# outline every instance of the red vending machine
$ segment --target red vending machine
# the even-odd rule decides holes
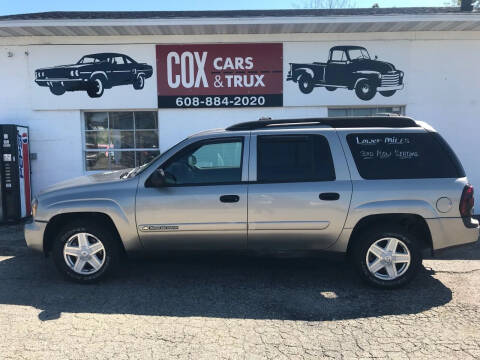
[[[1,204],[0,211],[0,222],[11,222],[18,221],[30,215],[31,211],[31,192],[29,150],[29,134],[28,127],[16,125],[0,125],[0,135],[2,140],[0,154],[0,161],[1,165],[0,174],[0,184],[1,188],[0,195]]]

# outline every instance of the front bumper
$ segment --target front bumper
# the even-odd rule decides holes
[[[44,233],[48,222],[32,221],[33,222],[26,223],[24,227],[24,236],[28,247],[33,250],[39,252],[43,252],[44,250],[43,242],[44,238]]]

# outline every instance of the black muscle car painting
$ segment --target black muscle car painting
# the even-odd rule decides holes
[[[74,91],[81,90],[86,91],[89,96],[93,98],[101,97],[105,89],[109,89],[115,86],[132,84],[134,89],[139,90],[143,89],[144,85],[146,79],[152,76],[153,71],[152,66],[145,63],[138,63],[130,57],[126,55],[117,53],[97,53],[83,56],[76,64],[55,66],[46,68],[40,68],[35,71],[35,81],[39,86],[48,87],[53,94],[57,95],[61,95],[68,91]]]
[[[329,91],[333,91],[339,88],[345,88],[350,90],[354,90],[358,98],[365,101],[371,100],[377,92],[386,97],[394,95],[397,90],[403,89],[404,83],[403,81],[404,75],[403,71],[397,70],[393,64],[386,62],[371,58],[366,48],[359,46],[335,46],[330,49],[328,61],[326,63],[314,62],[310,64],[306,63],[290,63],[290,69],[287,76],[287,81],[292,81],[298,84],[300,91],[305,94],[311,93],[315,87],[324,87]]]

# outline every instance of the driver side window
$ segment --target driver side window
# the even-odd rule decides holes
[[[224,139],[197,143],[190,146],[186,149],[175,155],[167,163],[163,168],[167,185],[178,185],[223,184],[240,182],[242,174],[242,164],[243,142],[239,137],[234,139]]]

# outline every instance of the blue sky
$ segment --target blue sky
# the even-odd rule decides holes
[[[0,0],[0,15],[34,12],[53,11],[88,11],[115,10],[119,11],[144,10],[226,10],[249,9],[286,9],[290,8],[301,7],[305,0],[242,0],[238,1],[226,0],[135,0],[80,0],[76,1],[70,0]],[[354,0],[356,7],[371,7],[373,3],[378,3],[380,7],[421,6],[443,6],[449,0]]]

